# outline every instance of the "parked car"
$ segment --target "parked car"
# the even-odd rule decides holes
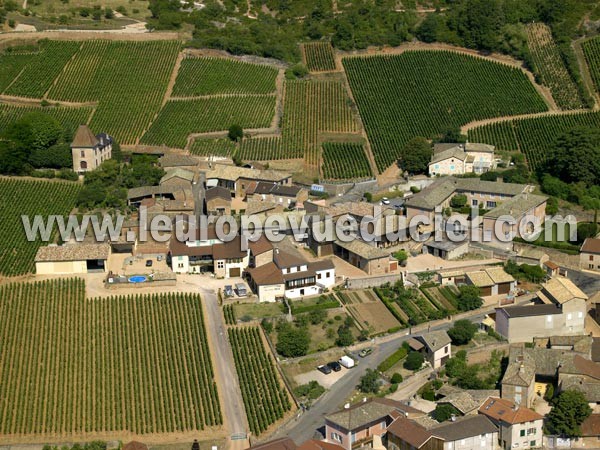
[[[384,205],[388,205],[390,204],[390,200],[386,197],[383,197],[381,200],[381,204]]]
[[[371,354],[373,350],[373,349],[369,347],[364,349],[359,352],[359,356],[363,358]]]
[[[335,361],[331,362],[326,365],[331,368],[334,372],[337,372],[341,371],[341,367],[342,368],[339,362]]]
[[[224,288],[224,295],[227,297],[232,297],[234,294],[233,289],[231,285],[225,285]]]
[[[247,291],[246,286],[242,283],[236,283],[235,288],[236,286],[237,295],[241,297],[243,297],[247,295]]]
[[[340,364],[348,369],[349,369],[355,366],[355,360],[352,358],[348,356],[342,356],[339,361]]]
[[[148,267],[152,267],[153,265],[153,261],[151,260],[146,260],[145,266]]]
[[[332,369],[327,365],[321,365],[316,368],[321,372],[326,375],[330,374],[332,371]]]

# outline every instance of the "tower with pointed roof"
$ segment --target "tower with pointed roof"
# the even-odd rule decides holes
[[[104,161],[111,158],[112,154],[112,148],[113,138],[105,133],[94,135],[87,125],[80,125],[77,130],[73,139],[71,146],[73,162],[73,170],[81,174],[95,169],[101,165]]]

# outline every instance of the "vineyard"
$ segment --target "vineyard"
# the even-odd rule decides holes
[[[502,116],[540,112],[548,110],[547,106],[527,77],[520,69],[475,57],[447,51],[408,51],[400,55],[344,58],[343,63],[369,138],[376,162],[379,170],[384,170],[398,159],[400,151],[409,140],[417,136],[432,138],[443,133],[450,127],[459,127],[472,121]]]
[[[269,66],[254,64],[221,58],[187,58],[182,61],[174,87],[172,95],[176,97],[183,97],[222,94],[266,94],[275,92],[275,80],[279,71]]]
[[[266,430],[272,424],[284,417],[285,413],[291,410],[292,405],[286,389],[282,384],[278,376],[272,356],[266,352],[261,336],[260,328],[256,327],[244,327],[242,328],[229,328],[228,332],[239,380],[250,429],[255,435],[259,435]]]
[[[87,123],[89,118],[93,111],[93,107],[61,107],[49,106],[45,107],[29,106],[18,106],[6,104],[0,104],[0,132],[9,124],[17,120],[27,114],[34,112],[41,112],[50,116],[58,120],[61,124],[69,133],[73,133],[80,124]]]
[[[4,324],[0,332],[2,346],[0,396],[0,434],[18,436],[23,434],[62,437],[89,433],[127,431],[137,434],[203,430],[206,426],[219,426],[222,420],[199,295],[193,294],[135,295],[86,300],[84,280],[71,278],[29,283],[13,283],[0,287],[0,311]]]
[[[190,100],[170,100],[163,108],[150,128],[141,139],[141,144],[158,145],[166,145],[178,148],[185,148],[189,134],[226,130],[232,125],[237,124],[244,128],[265,128],[270,126],[275,112],[276,96],[266,95],[268,96],[237,97],[229,96],[205,98]]]
[[[91,120],[90,127],[94,132],[106,132],[113,136],[122,144],[134,144],[160,109],[180,46],[178,41],[151,41],[139,42],[101,41],[85,41],[73,60],[68,63],[49,93],[50,99],[77,102],[98,102],[98,107]]]
[[[597,92],[600,92],[600,37],[596,37],[583,43],[582,47],[589,69],[592,78]]]
[[[371,172],[368,160],[365,153],[364,145],[359,143],[335,143],[327,142],[323,144],[323,176],[325,179],[338,180],[349,179],[356,180],[371,177]]]
[[[499,150],[513,151],[518,150],[525,154],[531,169],[535,170],[545,163],[547,158],[546,151],[551,147],[556,136],[578,126],[600,127],[600,112],[583,112],[585,113],[554,115],[543,117],[518,119],[494,123],[475,128],[469,131],[468,135],[471,142],[484,142],[495,146]]]
[[[2,220],[2,228],[3,238],[0,245],[0,274],[6,276],[14,276],[34,272],[34,260],[37,250],[43,243],[39,237],[33,242],[28,241],[22,222],[21,215],[28,216],[31,223],[38,214],[45,219],[50,215],[68,215],[74,206],[76,197],[80,189],[80,185],[76,183],[0,178],[0,216]]]
[[[195,139],[190,148],[190,152],[195,155],[204,156],[214,156],[231,157],[235,151],[236,148],[234,143],[228,139]]]
[[[335,71],[336,69],[335,54],[331,43],[327,42],[314,42],[302,44],[307,68],[311,72]]]
[[[556,103],[562,109],[578,109],[583,107],[577,87],[567,70],[558,48],[552,36],[550,28],[546,25],[542,23],[536,23],[527,26],[528,44],[536,71],[542,79],[542,83],[549,88]]]
[[[239,155],[241,159],[255,160],[266,159],[287,159],[304,157],[307,170],[318,173],[321,159],[321,152],[319,137],[321,133],[357,133],[357,126],[343,84],[338,81],[287,81],[285,85],[285,100],[282,124],[282,138],[252,138],[242,142]]]
[[[4,56],[0,59],[2,63],[6,57],[9,68],[8,73],[15,76],[10,85],[6,87],[2,93],[9,95],[36,98],[42,98],[51,86],[56,77],[60,74],[63,68],[78,50],[81,44],[76,42],[47,41],[40,41],[38,52],[26,55]]]

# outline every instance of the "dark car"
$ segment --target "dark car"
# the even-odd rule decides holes
[[[146,260],[145,266],[148,267],[152,267],[153,263],[153,261],[151,260]]]
[[[336,372],[340,371],[342,368],[342,366],[336,361],[335,361],[327,364],[327,366]]]
[[[316,368],[321,372],[326,375],[330,374],[332,371],[332,369],[328,366],[330,365],[321,365]]]

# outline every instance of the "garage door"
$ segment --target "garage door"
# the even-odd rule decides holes
[[[229,277],[240,277],[241,273],[241,269],[239,268],[230,268],[229,271]]]
[[[489,287],[484,287],[480,288],[482,297],[491,296],[492,292],[492,288],[491,286]]]
[[[510,283],[503,283],[498,285],[498,294],[508,294],[510,291]]]

